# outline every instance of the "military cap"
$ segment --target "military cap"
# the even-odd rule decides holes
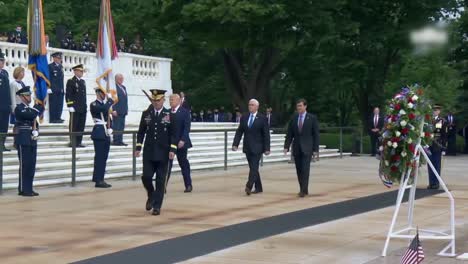
[[[82,64],[78,64],[80,65],[77,65],[71,68],[74,70],[77,70],[84,71],[84,68]]]
[[[100,92],[104,94],[106,93],[101,89],[102,88],[96,87],[94,88],[95,92]]]
[[[55,52],[50,55],[53,57],[57,57],[61,58],[62,56],[62,52]]]
[[[435,110],[441,110],[442,106],[439,104],[434,104],[432,108]]]
[[[30,86],[26,86],[22,88],[16,92],[16,95],[31,95],[31,93]]]
[[[160,99],[164,98],[164,94],[166,93],[166,90],[156,89],[150,89],[150,91],[152,95],[152,99],[155,100],[162,100]]]

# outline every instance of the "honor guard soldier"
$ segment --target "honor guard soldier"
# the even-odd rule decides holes
[[[56,52],[51,55],[53,59],[53,62],[49,64],[48,68],[49,68],[51,89],[52,93],[49,96],[49,105],[50,123],[62,123],[65,121],[61,117],[63,109],[64,93],[64,75],[62,63],[62,52]]]
[[[441,165],[442,155],[446,155],[445,154],[447,143],[447,137],[448,129],[446,120],[440,116],[441,110],[441,105],[434,105],[433,110],[433,121],[432,119],[434,138],[432,144],[429,149],[431,153],[429,157],[434,167],[441,177]],[[429,180],[429,184],[428,189],[439,189],[439,182],[436,176],[428,164]]]
[[[69,128],[70,132],[83,132],[85,128],[87,108],[86,97],[86,82],[82,79],[84,68],[82,64],[80,64],[73,67],[74,77],[68,80],[66,86],[66,97],[67,107],[69,108],[70,116],[70,123]],[[82,143],[82,136],[76,136],[76,147],[85,147]],[[69,146],[72,147],[72,138],[70,138],[70,142]]]
[[[152,215],[159,215],[164,196],[167,180],[168,161],[174,158],[177,147],[177,141],[175,137],[176,130],[173,121],[174,115],[167,109],[163,108],[165,90],[151,89],[151,98],[152,105],[146,110],[142,114],[137,137],[137,143],[135,152],[135,156],[139,158],[144,139],[143,156],[143,172],[142,181],[147,193],[146,210],[149,211],[153,208]],[[156,173],[156,187],[153,186],[153,177]]]
[[[31,108],[29,105],[31,102],[31,94],[30,87],[26,86],[15,93],[21,98],[21,103],[16,106],[15,110],[17,134],[15,136],[16,147],[18,151],[19,165],[19,179],[18,194],[22,196],[38,196],[39,194],[33,191],[33,181],[36,167],[37,145],[37,139],[39,135],[38,130],[39,125],[36,119],[44,110],[43,106],[38,104]]]
[[[107,97],[105,93],[99,88],[95,88],[96,95],[97,99],[91,103],[90,108],[91,113],[94,122],[94,126],[92,131],[91,138],[93,140],[95,152],[93,177],[92,181],[95,182],[95,188],[108,188],[112,186],[104,181],[107,160],[110,148],[110,137],[112,133],[112,129],[108,126],[109,114],[109,110],[113,103],[113,99]]]

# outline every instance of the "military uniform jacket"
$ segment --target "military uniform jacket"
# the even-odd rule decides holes
[[[86,96],[86,84],[84,80],[82,79],[79,80],[75,75],[74,77],[68,80],[66,86],[66,97],[67,107],[74,107],[75,111],[79,113],[84,113],[87,111]]]
[[[10,113],[12,108],[11,96],[10,91],[10,86],[9,81],[7,75],[1,74],[0,72],[0,112],[6,112]]]
[[[96,100],[90,104],[90,111],[92,116],[95,123],[91,135],[92,140],[105,140],[110,139],[106,132],[106,128],[109,117],[109,110],[113,103],[113,102],[110,98],[105,102],[101,102],[103,101]]]
[[[33,125],[36,121],[36,129],[38,131],[39,125],[36,119],[44,110],[43,106],[36,104],[32,108],[25,104],[21,103],[16,106],[15,111],[16,122],[17,134],[15,135],[16,143],[17,145],[32,146],[37,146],[37,140],[32,138]]]
[[[169,152],[176,152],[177,147],[176,132],[176,126],[174,121],[173,123],[174,115],[168,110],[163,107],[158,117],[156,115],[156,111],[153,106],[151,106],[142,113],[141,119],[137,136],[137,142],[136,151],[141,151],[143,143],[144,140],[143,157],[144,160],[160,161],[164,161],[168,160]]]
[[[432,150],[435,151],[445,151],[446,149],[447,143],[448,129],[447,122],[444,118],[438,117],[437,118],[433,120],[433,129],[434,137],[432,145]]]
[[[64,92],[64,78],[63,67],[61,64],[57,64],[53,62],[48,65],[50,76],[51,90],[52,90],[54,94],[63,94]]]

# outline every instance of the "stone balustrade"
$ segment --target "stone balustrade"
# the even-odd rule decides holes
[[[113,74],[120,73],[124,75],[125,83],[129,97],[129,110],[128,121],[134,123],[139,121],[140,115],[142,110],[146,109],[149,103],[147,97],[141,92],[141,88],[147,90],[156,88],[168,90],[168,94],[172,93],[171,68],[172,59],[147,56],[125,53],[119,53],[118,58],[113,61]],[[63,53],[63,62],[65,77],[65,82],[73,76],[72,67],[78,64],[83,64],[85,68],[84,78],[86,82],[88,91],[88,104],[95,99],[93,88],[96,86],[97,68],[97,59],[95,53],[59,49],[57,48],[48,48],[48,58],[51,63],[52,59],[49,55],[58,51]],[[10,80],[11,82],[14,68],[18,66],[27,67],[28,59],[27,45],[4,42],[0,42],[0,49],[5,55],[5,68],[10,74]],[[33,86],[32,76],[28,70],[24,80],[27,85]],[[68,120],[68,113],[65,108],[62,118]],[[48,119],[47,111],[45,115],[46,123]],[[90,117],[87,121],[91,121]]]

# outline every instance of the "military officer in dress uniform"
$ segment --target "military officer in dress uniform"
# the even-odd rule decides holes
[[[63,108],[64,94],[64,75],[62,63],[62,52],[56,52],[51,55],[54,61],[48,65],[50,76],[50,80],[52,93],[49,96],[49,104],[50,123],[62,123],[65,121],[61,117]]]
[[[31,94],[30,87],[26,86],[15,93],[21,98],[21,103],[16,106],[15,110],[17,134],[15,136],[16,147],[18,151],[19,165],[19,179],[18,194],[22,196],[38,196],[39,194],[33,191],[33,181],[35,173],[37,150],[37,139],[39,135],[38,130],[39,125],[36,119],[44,110],[43,106],[38,104],[31,108],[29,105],[31,102]]]
[[[70,115],[70,124],[69,126],[70,132],[83,132],[85,128],[87,108],[86,97],[86,85],[85,80],[82,79],[84,68],[82,64],[80,64],[73,67],[74,77],[68,80],[66,86],[66,102],[69,109]],[[76,136],[76,147],[85,147],[82,143],[82,136]],[[70,142],[69,146],[72,147],[72,140],[70,137]]]
[[[0,133],[8,133],[9,119],[12,107],[12,103],[10,93],[10,88],[9,81],[8,72],[3,69],[4,63],[4,55],[0,52]],[[0,151],[11,151],[5,147],[6,136],[0,136]]]
[[[151,89],[151,97],[152,105],[146,110],[142,114],[137,137],[137,144],[135,152],[135,156],[139,158],[144,139],[143,158],[143,172],[142,181],[147,193],[146,210],[149,211],[153,208],[152,215],[159,215],[164,196],[167,179],[166,180],[169,160],[173,160],[177,148],[176,129],[173,121],[174,115],[167,109],[163,108],[165,90]],[[153,186],[153,177],[156,173],[156,187]]]
[[[106,94],[99,88],[95,88],[96,95],[97,99],[90,104],[90,110],[95,124],[92,131],[91,138],[93,140],[95,152],[94,163],[93,181],[96,188],[108,188],[112,186],[106,183],[104,179],[106,164],[110,148],[110,137],[112,133],[112,129],[108,126],[109,114],[109,108],[113,105],[113,101],[111,97],[107,98]]]
[[[445,154],[447,143],[447,139],[448,129],[446,120],[440,116],[441,109],[441,105],[434,105],[433,110],[433,118],[432,122],[434,131],[434,137],[433,142],[429,149],[431,153],[430,154],[429,158],[439,175],[441,175],[441,165],[442,155],[446,155]],[[437,178],[428,163],[429,181],[428,189],[439,189],[439,182]]]

